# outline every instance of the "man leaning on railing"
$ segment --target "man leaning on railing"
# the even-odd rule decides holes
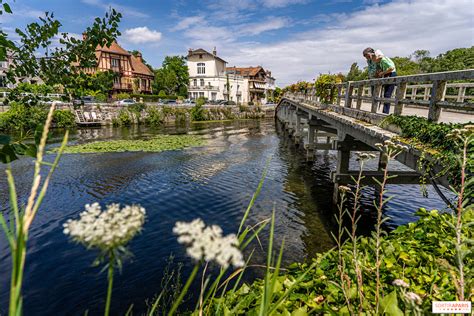
[[[378,78],[393,77],[397,76],[395,63],[388,57],[384,56],[384,54],[378,49],[372,56],[372,61],[375,62],[380,70],[376,73],[376,77]],[[386,84],[383,86],[384,94],[384,98],[391,98],[393,92],[396,84]],[[389,114],[390,110],[390,102],[384,102],[383,113]]]

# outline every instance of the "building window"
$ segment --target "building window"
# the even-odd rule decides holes
[[[204,86],[205,84],[204,79],[200,79],[200,86]]]
[[[197,66],[197,73],[200,74],[205,74],[205,63],[198,63]]]
[[[120,85],[120,77],[114,77],[114,85]]]
[[[115,68],[118,68],[120,64],[120,60],[118,59],[112,58],[111,61],[111,66]]]
[[[204,97],[204,92],[199,92],[199,97]]]
[[[199,59],[202,59],[203,58],[203,54],[199,54]]]
[[[212,100],[215,100],[213,101],[217,100],[217,93],[213,92],[211,95]]]
[[[194,79],[193,82],[193,86],[197,86],[197,79]]]

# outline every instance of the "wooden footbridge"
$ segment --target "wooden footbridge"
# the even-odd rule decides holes
[[[395,115],[413,115],[424,116],[434,122],[465,122],[474,121],[474,96],[469,94],[473,87],[474,70],[469,70],[396,77],[343,83],[336,85],[338,91],[335,104],[326,104],[320,101],[313,89],[296,93],[286,93],[279,103],[275,111],[276,119],[281,122],[286,133],[297,144],[306,150],[308,159],[313,159],[315,150],[337,150],[337,167],[331,176],[335,186],[352,183],[351,177],[358,172],[349,170],[350,151],[378,151],[376,144],[401,135],[396,126],[379,126],[387,115],[380,112],[380,103],[389,102]],[[424,159],[433,160],[430,156],[409,145],[408,149],[395,158],[412,170],[410,171],[392,171],[391,174],[398,176],[390,179],[388,183],[401,184],[417,184],[421,175],[419,160],[423,155]],[[387,157],[380,153],[378,171],[365,171],[365,184],[374,184],[374,179],[380,179]],[[380,96],[385,84],[396,84],[395,97],[387,99]],[[448,186],[448,179],[442,177],[431,180],[437,189],[437,185]],[[433,170],[438,171],[444,167],[435,163]],[[336,201],[338,191],[334,189]],[[319,142],[322,137],[325,141]]]

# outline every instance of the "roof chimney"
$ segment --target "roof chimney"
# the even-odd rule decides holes
[[[214,46],[213,52],[212,52],[215,57],[217,54],[216,46],[215,48]]]
[[[135,57],[140,61],[142,61],[142,53],[138,51],[137,52]]]

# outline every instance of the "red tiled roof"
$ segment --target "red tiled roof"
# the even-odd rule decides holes
[[[131,56],[131,61],[133,72],[134,73],[152,76],[154,76],[154,74],[149,67],[144,64],[141,60],[141,59],[132,55]]]
[[[263,70],[264,69],[260,66],[256,66],[258,67],[228,67],[227,66],[226,71],[233,72],[237,74],[239,74],[243,76],[256,76],[258,73],[259,72]]]
[[[114,41],[111,45],[110,47],[104,46],[100,46],[100,45],[96,48],[96,52],[99,51],[104,52],[115,53],[116,54],[130,56],[131,54],[127,51],[124,49]]]

